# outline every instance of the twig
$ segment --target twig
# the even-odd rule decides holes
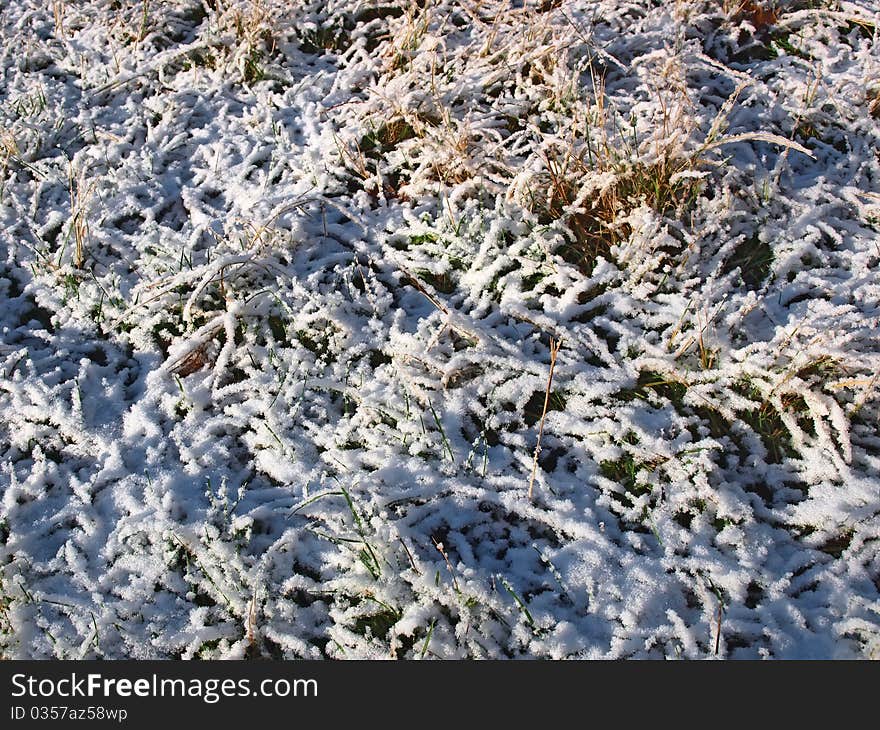
[[[561,348],[562,340],[551,339],[550,346],[550,368],[547,383],[543,408],[536,445],[534,453],[533,464],[529,486],[528,495],[528,500],[532,499],[534,483],[536,476],[543,432],[552,384],[553,376],[558,353]]]

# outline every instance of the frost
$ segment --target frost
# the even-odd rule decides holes
[[[53,11],[35,0],[20,0],[2,11],[0,124],[0,653],[3,657],[124,658],[815,658],[877,656],[880,638],[880,493],[878,159],[876,4],[839,1],[831,10],[784,3],[766,29],[744,9],[721,13],[716,2],[585,2],[388,3],[170,0],[150,4],[88,0]],[[532,500],[528,492],[538,431],[544,422]],[[562,343],[549,387],[550,341]]]

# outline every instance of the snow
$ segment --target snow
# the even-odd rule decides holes
[[[880,653],[880,238],[878,223],[880,120],[869,108],[880,88],[876,2],[782,2],[770,27],[730,3],[593,0],[388,1],[160,0],[104,0],[65,4],[59,16],[38,0],[17,0],[0,11],[0,653],[6,658],[858,658]],[[560,342],[532,501],[528,490],[554,338]],[[627,198],[635,170],[657,175],[677,196],[672,206],[653,200],[649,182]],[[572,255],[592,240],[602,241],[592,258]]]

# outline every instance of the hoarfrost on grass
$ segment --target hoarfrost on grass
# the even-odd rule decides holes
[[[7,657],[563,658],[690,657],[877,657],[880,632],[880,508],[878,208],[877,3],[783,1],[757,15],[759,3],[539,2],[321,3],[95,0],[57,8],[24,0],[3,10],[0,100],[0,652]],[[563,344],[548,386],[550,339]],[[534,501],[527,498],[534,458],[538,460]]]

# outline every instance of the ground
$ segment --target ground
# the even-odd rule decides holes
[[[880,656],[880,65],[877,2],[705,0],[386,0],[261,0],[17,0],[0,11],[0,655],[11,658],[847,658]]]

